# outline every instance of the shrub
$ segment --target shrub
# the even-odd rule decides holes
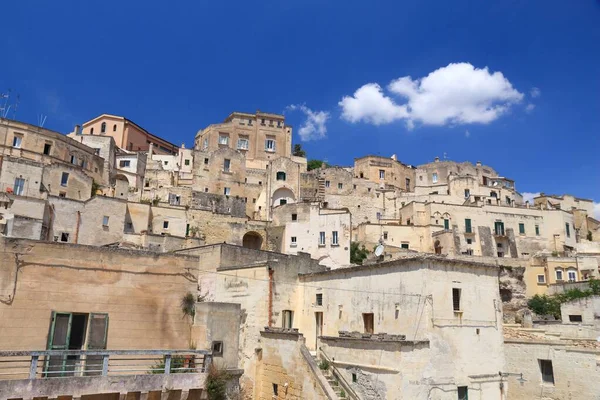
[[[195,373],[195,362],[192,356],[188,357],[184,356],[173,356],[171,360],[171,373]],[[151,374],[163,374],[165,371],[165,359],[162,360],[153,365],[148,373]]]
[[[195,311],[196,298],[191,292],[187,292],[182,298],[180,303],[181,309],[184,315],[185,316],[189,316],[194,319]]]
[[[363,244],[361,248],[358,242],[351,242],[350,251],[350,262],[352,263],[361,265],[364,260],[368,257],[369,252],[365,247]]]
[[[323,370],[324,371],[328,370],[330,367],[330,363],[326,360],[321,360],[319,364],[318,365],[319,369]]]
[[[208,370],[206,381],[206,389],[208,396],[208,400],[227,400],[227,381],[229,378],[227,371],[220,369],[213,364],[211,364]]]

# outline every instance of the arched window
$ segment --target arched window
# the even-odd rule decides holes
[[[93,135],[94,134],[94,130],[93,126],[90,130],[90,134]]]
[[[114,133],[117,129],[117,125],[115,123],[113,126],[113,131]]]
[[[278,171],[276,175],[276,179],[279,180],[285,181],[286,179],[286,173],[282,171]]]
[[[104,121],[101,125],[101,133],[105,133],[106,131],[106,124]]]

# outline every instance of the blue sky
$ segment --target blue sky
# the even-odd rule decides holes
[[[5,2],[2,6],[3,22],[0,31],[0,90],[21,94],[16,118],[36,124],[39,114],[47,115],[46,127],[67,133],[73,126],[104,112],[123,115],[173,142],[191,144],[198,129],[225,118],[232,111],[253,111],[285,112],[295,131],[294,142],[301,143],[301,127],[309,158],[323,158],[334,164],[351,165],[353,158],[367,154],[396,155],[404,162],[417,165],[445,155],[452,160],[482,161],[517,181],[517,189],[523,192],[570,193],[600,201],[600,4],[599,0],[546,1],[363,1],[287,0],[256,2],[150,1],[21,1]]]

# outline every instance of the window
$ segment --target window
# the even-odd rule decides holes
[[[93,135],[94,134],[94,130],[93,126],[90,130],[90,134]]]
[[[209,158],[204,158],[204,165],[208,165],[209,163]]]
[[[189,159],[185,159],[184,161],[184,165],[187,166],[191,165],[190,164],[190,160]]]
[[[538,235],[539,237],[540,233],[539,225],[535,225],[535,233],[537,237]]]
[[[569,315],[569,321],[572,322],[582,322],[582,315]]]
[[[117,129],[117,125],[115,123],[113,126],[113,132],[116,132]]]
[[[540,274],[538,275],[537,276],[537,283],[544,284],[545,282],[545,275],[541,274]]]
[[[63,172],[61,178],[61,186],[67,186],[69,177],[69,173]]]
[[[169,227],[169,221],[165,220],[164,222],[163,220],[163,229],[168,229]]]
[[[410,180],[409,178],[405,178],[405,183],[406,191],[410,191]]]
[[[570,227],[569,223],[566,223],[565,226],[566,231],[566,235],[569,239],[570,237]]]
[[[554,381],[553,370],[552,361],[550,360],[546,360],[540,359],[538,360],[543,383],[548,383],[554,385]]]
[[[50,155],[51,148],[51,144],[49,143],[45,143],[43,153],[45,155]]]
[[[273,383],[272,386],[273,390],[273,394],[274,396],[278,396],[278,384]],[[264,125],[264,122],[261,124]]]
[[[266,139],[265,142],[265,150],[269,152],[274,152],[276,148],[276,144],[274,139]]]
[[[401,248],[404,249],[409,249],[409,243],[401,243]]]
[[[336,246],[339,245],[338,231],[332,231],[332,245]]]
[[[323,304],[323,294],[321,293],[317,293],[316,296],[316,305],[318,306],[322,306]]]
[[[22,138],[24,138],[20,135],[15,135],[13,138],[13,147],[16,148],[21,148],[22,142]]]
[[[104,122],[102,122],[101,127],[101,133],[105,133],[106,131],[106,123]]]
[[[62,191],[60,192],[59,193],[59,197],[64,198],[66,198],[66,192]]]
[[[69,233],[65,232],[62,232],[61,235],[61,242],[68,242],[69,240]]]
[[[287,204],[287,199],[280,199],[279,204],[279,205],[283,205]]]
[[[464,196],[465,198],[469,198],[470,196],[470,191],[469,189],[465,189],[464,192]]]
[[[319,235],[319,246],[325,246],[325,232],[320,232]]]
[[[70,159],[70,163],[76,165],[77,165],[77,160],[76,156],[72,155],[71,155]]]
[[[461,289],[459,288],[454,288],[452,289],[453,309],[455,311],[461,311]]]
[[[290,247],[296,247],[297,245],[297,238],[296,236],[292,236],[291,238]]]
[[[457,388],[458,400],[468,400],[468,387],[466,386],[460,386]]]
[[[291,220],[293,221],[297,221],[298,217],[297,219],[298,215],[294,213],[295,214],[291,214]]]
[[[357,383],[358,379],[357,380],[357,375],[356,373],[352,373],[352,383]]]
[[[213,341],[212,344],[211,349],[212,347],[212,355],[215,356],[222,356],[223,354],[223,342],[221,341]]]
[[[389,232],[385,231],[383,233],[383,239],[386,240],[388,239],[388,233]]]
[[[220,135],[219,138],[219,144],[222,145],[228,145],[228,143],[229,137],[225,135]]]
[[[261,120],[261,125],[265,125],[265,120],[263,117]]]
[[[252,120],[250,119],[248,119],[248,126],[252,126]]]
[[[523,223],[519,223],[519,234],[524,235],[525,233],[525,224]]]
[[[342,189],[343,188],[343,184],[342,183],[338,183],[338,189]]]
[[[450,223],[449,219],[444,219],[444,230],[449,230],[449,221]]]
[[[208,138],[205,138],[203,141],[203,148],[205,151],[208,147]]]
[[[237,148],[241,150],[248,150],[249,146],[249,140],[246,138],[239,138],[237,144]]]
[[[385,170],[379,170],[379,178],[381,179],[385,179]]]
[[[374,314],[372,313],[363,313],[364,333],[371,334],[375,333],[374,332]]]
[[[122,167],[130,167],[130,160],[121,160],[119,164],[121,168]]]
[[[282,315],[282,327],[284,328],[291,329],[293,325],[293,311],[289,310],[283,310]]]
[[[286,173],[282,171],[278,171],[276,174],[276,180],[286,181]]]
[[[223,167],[223,171],[226,172],[230,172],[230,168],[231,160],[229,159],[224,159]]]
[[[468,244],[472,244],[473,240],[471,238],[467,238],[469,239],[466,239],[466,243]]]
[[[563,273],[562,269],[556,269],[555,274],[556,272],[556,280],[558,281],[562,281],[563,279]]]
[[[472,228],[471,219],[465,219],[465,232],[468,233],[472,233]]]
[[[331,181],[327,180],[325,182],[325,187],[328,188],[330,187],[330,182]]]
[[[567,271],[568,277],[568,281],[571,282],[575,282],[577,279],[577,275],[575,270],[569,270]]]
[[[14,188],[13,191],[15,195],[23,195],[24,191],[25,178],[15,178]]]
[[[133,223],[131,222],[126,222],[125,225],[125,230],[128,231],[133,231]]]
[[[109,216],[103,216],[103,220],[102,224],[105,228],[106,227],[109,225]]]
[[[164,165],[168,165],[168,161],[164,161],[164,163],[163,161]]]
[[[229,187],[225,187],[224,190],[224,195],[229,196],[230,194],[230,189]]]
[[[437,173],[433,173],[432,176],[432,181],[433,183],[437,183],[438,181],[438,175]]]
[[[209,192],[209,188],[205,187],[204,190],[205,193],[208,193]]]
[[[494,227],[494,231],[496,235],[500,236],[504,236],[505,232],[504,230],[504,226],[503,222],[499,221],[496,221]]]

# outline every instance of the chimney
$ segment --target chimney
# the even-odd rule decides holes
[[[75,134],[77,135],[81,135],[81,126],[79,125],[75,125]]]
[[[397,161],[397,155],[395,154],[394,153],[391,157],[392,160]]]
[[[181,149],[185,149],[185,143],[182,143],[181,145]]]
[[[481,161],[477,161],[476,164],[476,166],[481,167],[482,165]]]
[[[435,157],[434,162],[439,162],[440,158],[439,157]]]
[[[151,142],[149,145],[148,154],[150,156],[150,160],[152,158],[154,143]]]

